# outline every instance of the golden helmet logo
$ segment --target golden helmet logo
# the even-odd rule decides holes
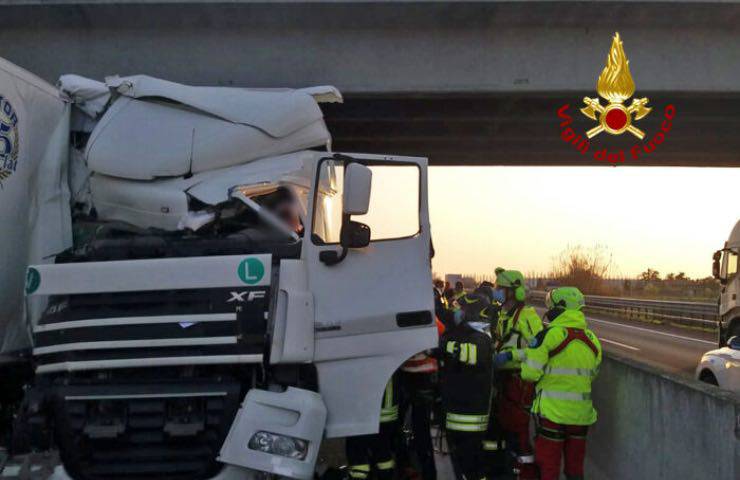
[[[606,161],[610,163],[623,163],[627,157],[637,161],[642,156],[651,154],[666,138],[672,127],[676,109],[673,104],[666,104],[660,127],[649,139],[645,139],[645,132],[633,124],[647,116],[653,108],[647,106],[649,101],[648,97],[632,98],[635,93],[635,85],[621,38],[617,31],[612,40],[612,44],[606,59],[606,64],[598,78],[597,89],[598,97],[583,97],[584,106],[580,110],[584,116],[599,123],[580,135],[574,128],[573,119],[568,113],[570,105],[566,104],[558,109],[557,114],[560,119],[561,137],[563,141],[573,146],[580,154],[585,155],[592,151],[593,158],[598,161]],[[621,135],[627,131],[643,142],[635,144],[626,152],[622,150],[609,151],[609,142],[594,152],[590,140],[603,132],[613,135]],[[607,102],[604,105],[599,97]],[[626,105],[631,97],[631,103]]]
[[[647,107],[648,98],[635,98],[629,107],[625,107],[624,102],[635,94],[635,85],[629,67],[629,63],[624,50],[618,31],[613,38],[612,44],[605,67],[599,77],[597,84],[597,93],[608,102],[606,106],[602,106],[598,98],[584,97],[585,107],[580,110],[586,116],[594,120],[598,120],[600,124],[586,132],[587,137],[591,138],[604,131],[614,135],[619,135],[627,131],[642,140],[645,136],[644,132],[632,124],[634,114],[634,120],[639,120],[647,115],[652,109]]]

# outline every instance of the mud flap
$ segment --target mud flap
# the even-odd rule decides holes
[[[289,387],[285,392],[276,392],[254,389],[248,392],[243,403],[236,416],[220,452],[219,461],[235,466],[258,470],[297,479],[311,479],[314,475],[314,469],[325,427],[327,410],[322,398],[318,393],[302,389]]]

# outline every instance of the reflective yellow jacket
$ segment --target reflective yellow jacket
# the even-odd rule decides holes
[[[597,413],[593,406],[591,398],[591,381],[596,377],[602,358],[602,350],[599,340],[587,327],[584,314],[576,310],[566,310],[551,322],[547,329],[540,334],[530,348],[516,352],[515,356],[522,361],[521,368],[522,380],[536,382],[536,395],[531,412],[542,416],[555,423],[571,425],[591,425],[597,420]],[[559,346],[569,338],[569,328],[572,340],[558,352]],[[592,345],[576,337],[585,335]]]
[[[520,362],[517,358],[516,351],[527,347],[532,341],[543,329],[543,325],[541,320],[534,308],[530,306],[521,306],[512,312],[501,310],[496,328],[496,335],[495,337],[497,353],[509,351],[513,352],[514,359],[501,366],[500,369],[507,369],[512,370],[520,368]]]

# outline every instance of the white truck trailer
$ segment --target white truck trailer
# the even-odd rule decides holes
[[[738,258],[740,254],[740,221],[738,221],[732,230],[722,250],[715,251],[713,259],[713,275],[721,283],[721,291],[719,301],[719,348],[725,347],[728,339],[734,336],[740,336],[740,298],[740,276],[738,276]]]
[[[427,206],[427,160],[422,158],[331,152],[329,135],[318,102],[342,100],[334,87],[274,90],[187,86],[144,76],[106,78],[105,83],[64,75],[56,87],[5,61],[0,61],[0,226],[3,232],[1,310],[3,409],[11,410],[13,450],[58,448],[66,476],[80,480],[250,478],[256,470],[293,478],[312,478],[321,439],[371,433],[378,430],[380,399],[389,376],[411,355],[437,345],[431,290],[430,233]]]

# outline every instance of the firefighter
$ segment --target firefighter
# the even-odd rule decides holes
[[[520,271],[497,268],[495,286],[504,292],[504,297],[495,331],[495,347],[496,353],[495,362],[497,370],[496,381],[497,392],[496,399],[496,410],[498,421],[505,434],[507,448],[513,457],[513,470],[520,480],[535,480],[537,476],[535,461],[529,434],[530,411],[534,394],[534,387],[532,383],[523,381],[520,375],[520,361],[512,357],[512,352],[525,348],[543,328],[542,322],[534,308],[525,304],[526,295],[524,278]]]
[[[457,281],[455,282],[454,293],[454,299],[456,300],[460,299],[463,295],[465,295],[464,285],[462,281]]]
[[[489,302],[489,306],[481,313],[481,317],[491,325],[491,332],[495,331],[495,326],[497,322],[503,299],[500,296],[501,291],[495,289],[494,285],[487,281],[484,281],[478,286],[474,292],[476,294],[485,296]]]
[[[504,475],[511,469],[507,469],[508,464],[505,451],[506,443],[501,427],[498,421],[497,415],[492,414],[489,419],[489,423],[485,437],[482,443],[483,455],[485,466],[485,473],[488,478],[496,478]],[[504,300],[502,291],[497,289],[489,281],[483,281],[476,289],[474,293],[485,296],[490,300],[490,305],[483,310],[480,315],[483,319],[490,324],[490,331],[495,331],[502,304]]]
[[[492,358],[491,339],[488,329],[488,323],[481,320],[480,313],[490,304],[484,296],[473,294],[465,294],[457,300],[461,308],[454,313],[454,326],[446,331],[442,338],[441,345],[443,364],[441,383],[442,396],[445,413],[445,426],[454,470],[458,480],[480,480],[485,478],[485,467],[482,452],[482,445],[488,425],[492,374]]]
[[[436,480],[436,470],[431,432],[431,416],[437,391],[436,384],[438,365],[436,358],[429,352],[422,352],[413,356],[401,366],[400,378],[401,388],[403,393],[400,413],[402,424],[410,410],[411,430],[410,449],[399,448],[399,468],[404,471],[404,476],[408,478],[416,478],[420,477],[412,466],[410,454],[414,454],[418,463],[421,480]],[[437,320],[438,331],[441,335],[444,329],[441,323]]]
[[[375,434],[348,437],[346,441],[346,454],[348,462],[348,478],[353,479],[358,479],[362,480],[370,478],[381,480],[392,480],[395,475],[395,461],[393,453],[394,442],[398,431],[399,406],[398,399],[398,375],[394,374],[389,381],[384,392],[381,409],[379,433]]]
[[[448,303],[446,297],[445,299],[443,288],[444,284],[442,280],[435,280],[433,290],[435,305],[435,313],[438,319],[442,319],[444,317],[445,313],[448,308]]]
[[[541,480],[556,480],[560,478],[561,457],[565,456],[564,472],[568,480],[583,479],[584,459],[588,427],[596,421],[597,415],[591,400],[591,384],[597,373],[602,357],[601,345],[595,334],[588,329],[585,317],[581,310],[585,304],[584,295],[576,287],[561,287],[553,290],[546,295],[547,317],[550,322],[547,328],[538,334],[529,349],[515,353],[522,360],[521,375],[524,380],[536,382],[536,395],[531,412],[537,416],[537,437],[535,442],[536,462],[539,468]]]

